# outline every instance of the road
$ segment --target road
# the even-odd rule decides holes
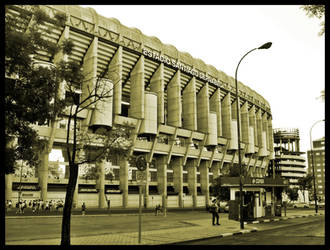
[[[55,216],[28,216],[20,218],[5,218],[5,236],[7,241],[20,240],[45,239],[60,237],[61,233],[61,228],[62,218]],[[92,216],[72,216],[71,221],[71,236],[79,236],[105,234],[127,233],[132,232],[138,232],[138,215],[125,215],[123,216],[119,214],[109,216],[96,214]],[[186,227],[188,225],[185,221],[193,218],[204,219],[210,219],[211,224],[211,218],[210,214],[204,211],[191,211],[189,212],[171,212],[165,217],[162,215],[156,216],[152,213],[146,214],[142,217],[142,231],[148,231],[161,229]],[[220,214],[220,218],[228,217],[228,214]]]
[[[256,224],[256,228],[262,231],[220,238],[215,238],[200,240],[177,244],[182,245],[325,245],[325,220],[324,216],[291,219],[283,221]]]

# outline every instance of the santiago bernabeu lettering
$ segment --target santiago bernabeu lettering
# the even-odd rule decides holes
[[[186,66],[173,59],[168,58],[167,56],[159,55],[155,52],[150,51],[144,48],[143,47],[143,52],[142,50],[143,55],[147,56],[161,62],[166,63],[166,64],[181,70],[194,76],[211,83],[219,87],[221,87],[221,84],[214,78],[210,78],[203,73],[201,72],[199,73],[195,70],[188,66]]]

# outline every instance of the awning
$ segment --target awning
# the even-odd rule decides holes
[[[245,188],[246,187],[286,187],[289,185],[288,180],[281,178],[264,177],[266,178],[249,177],[245,178],[243,176],[242,182]],[[239,177],[220,177],[221,188],[222,187],[235,187],[239,186]]]

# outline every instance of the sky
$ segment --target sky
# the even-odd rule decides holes
[[[99,14],[105,17],[116,18],[125,26],[139,29],[144,35],[157,37],[162,43],[174,45],[180,52],[188,52],[193,58],[198,58],[233,77],[238,63],[242,56],[250,50],[268,42],[272,42],[272,47],[267,50],[255,50],[243,59],[239,67],[237,77],[239,81],[248,86],[265,98],[270,105],[273,118],[273,128],[298,128],[300,135],[300,150],[305,152],[310,149],[310,129],[314,123],[325,118],[325,103],[318,99],[325,87],[325,35],[318,36],[321,20],[308,17],[299,5],[139,5],[81,5],[85,7],[91,7]],[[319,122],[313,127],[312,134],[313,140],[323,137],[325,133],[324,122]]]

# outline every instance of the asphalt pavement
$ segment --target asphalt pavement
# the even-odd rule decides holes
[[[139,240],[138,230],[128,227],[127,230],[123,229],[111,232],[103,232],[98,234],[82,235],[71,236],[71,244],[76,245],[152,245],[171,244],[179,242],[187,242],[198,239],[232,236],[233,235],[251,233],[258,231],[255,224],[262,223],[266,223],[294,218],[323,215],[325,210],[320,210],[317,215],[313,209],[287,209],[286,215],[266,218],[260,218],[257,220],[245,222],[244,229],[240,229],[240,225],[239,221],[228,219],[228,213],[220,213],[220,226],[213,226],[211,222],[211,214],[202,209],[193,210],[187,208],[185,209],[170,209],[165,216],[161,214],[157,216],[157,225],[153,227],[144,227],[141,236],[141,243]],[[123,209],[119,208],[108,211],[107,209],[88,209],[85,216],[81,215],[80,209],[73,209],[72,218],[83,218],[87,221],[95,220],[96,217],[101,218],[117,217],[119,219],[129,216],[135,216],[134,221],[138,218],[138,209]],[[16,240],[12,237],[9,241],[6,236],[6,245],[60,245],[60,234],[58,237],[46,238],[40,239],[37,234],[33,239],[22,239]],[[18,220],[31,218],[37,216],[30,214],[27,209],[24,215],[16,215],[14,210],[6,213],[6,228],[9,224],[10,220]],[[53,211],[47,214],[42,214],[36,215],[41,217],[50,218],[61,217],[61,211]],[[144,209],[142,215],[152,218],[156,218],[153,209]],[[179,214],[181,214],[180,219],[182,226],[178,226],[177,223],[173,223]]]

